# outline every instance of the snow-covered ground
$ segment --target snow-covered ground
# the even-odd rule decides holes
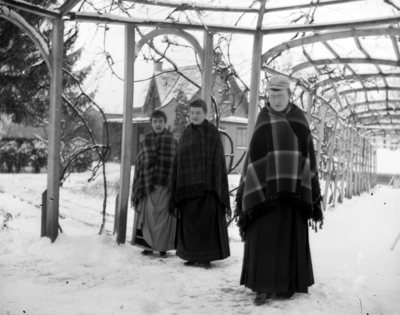
[[[88,173],[72,175],[61,190],[60,224],[64,231],[52,245],[48,238],[40,238],[40,215],[41,193],[46,187],[46,174],[0,174],[0,222],[7,218],[6,227],[0,230],[0,315],[29,314],[72,314],[106,315],[111,314],[333,314],[400,314],[400,240],[393,251],[391,249],[400,231],[400,190],[386,187],[380,187],[326,211],[324,228],[317,233],[310,232],[314,272],[316,284],[310,288],[309,294],[296,294],[292,299],[284,301],[273,299],[261,307],[253,306],[254,293],[239,285],[243,248],[236,226],[229,227],[231,257],[223,261],[213,262],[213,269],[207,270],[196,267],[184,267],[181,260],[171,251],[165,260],[155,255],[147,257],[140,255],[141,250],[129,244],[134,211],[129,210],[127,237],[126,245],[117,245],[112,235],[115,189],[110,191],[111,197],[108,203],[106,233],[98,235],[101,218],[102,200],[100,179],[88,185]],[[115,188],[119,173],[118,166],[110,164],[107,181]],[[230,182],[234,187],[239,176],[230,176]]]

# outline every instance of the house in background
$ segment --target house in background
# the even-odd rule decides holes
[[[14,139],[18,138],[29,139],[35,139],[35,135],[41,138],[45,138],[47,131],[44,127],[35,127],[29,126],[22,124],[17,124],[13,123],[10,117],[4,114],[0,115],[0,140],[5,139]]]
[[[163,69],[160,62],[154,65],[154,76],[144,84],[140,90],[135,89],[135,95],[133,111],[132,146],[132,164],[134,164],[140,143],[146,133],[151,132],[151,126],[149,122],[149,116],[156,109],[164,111],[168,117],[166,127],[170,130],[174,130],[175,112],[178,93],[183,92],[189,102],[194,99],[200,97],[201,75],[198,65],[178,68],[178,72],[173,69]],[[247,125],[248,103],[247,94],[241,90],[234,77],[228,74],[228,69],[218,73],[214,66],[212,78],[212,92],[218,105],[220,113],[220,129],[226,130],[233,142],[234,159],[233,166],[240,158],[246,149]],[[123,119],[121,113],[120,117],[107,118],[109,130],[112,155],[111,159],[119,159],[121,155],[122,123]],[[222,136],[226,154],[231,154],[230,141]],[[216,55],[216,62],[221,63],[218,55]],[[105,134],[105,126],[103,126],[103,143]],[[236,171],[241,171],[240,164]]]

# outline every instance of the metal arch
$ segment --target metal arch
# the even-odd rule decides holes
[[[389,133],[387,129],[383,130],[369,129],[371,130],[367,130],[364,135],[369,138],[372,137],[378,137],[379,139],[395,139],[400,138],[400,131],[394,130],[389,130]]]
[[[400,108],[396,109],[391,109],[383,108],[381,109],[369,110],[357,112],[355,112],[356,116],[361,118],[362,117],[368,117],[373,115],[374,114],[380,114],[380,113],[384,114],[388,114],[388,112],[399,112],[400,114]]]
[[[385,73],[381,74],[377,73],[364,73],[366,74],[361,74],[349,75],[341,77],[338,77],[326,79],[316,83],[316,88],[322,87],[329,84],[333,82],[337,82],[360,78],[364,80],[371,78],[377,78],[386,77],[384,78],[393,77],[399,77],[400,79],[400,73]]]
[[[372,105],[383,104],[387,106],[390,104],[400,104],[400,99],[391,99],[389,100],[385,99],[383,100],[379,100],[364,102],[354,103],[352,104],[353,108],[357,109],[357,107],[366,106]],[[380,109],[376,109],[377,111],[381,111],[385,110],[387,111],[394,110],[387,107],[386,108]],[[361,112],[355,112],[355,114],[359,114]],[[344,109],[344,111],[347,107],[347,106]],[[372,111],[367,111],[370,112],[374,112]]]
[[[374,59],[354,58],[337,58],[333,59],[324,59],[314,60],[311,62],[307,62],[301,63],[297,65],[292,68],[292,74],[306,68],[311,67],[318,65],[337,64],[367,64],[384,65],[396,67],[400,67],[400,62],[398,61],[383,59]]]
[[[143,37],[141,39],[137,44],[136,47],[136,55],[137,55],[139,51],[140,51],[144,44],[155,37],[163,35],[175,35],[180,37],[184,39],[190,43],[199,56],[202,67],[204,63],[204,51],[195,37],[188,33],[180,29],[166,28],[160,28],[150,32]]]
[[[270,58],[284,51],[297,47],[311,44],[319,42],[353,37],[379,36],[386,35],[391,36],[400,35],[400,28],[395,28],[379,27],[381,28],[365,29],[351,30],[335,32],[332,32],[314,35],[304,37],[283,43],[272,48],[262,55],[261,62],[264,63]]]
[[[338,93],[343,96],[349,94],[358,92],[371,91],[400,91],[400,87],[386,87],[382,86],[384,87],[374,87],[366,88],[352,89],[340,92]]]
[[[388,115],[382,115],[366,116],[360,117],[358,118],[358,122],[360,122],[366,125],[368,125],[368,123],[378,123],[383,120],[392,119],[396,119],[396,120],[400,119],[400,114],[394,115],[386,114]]]
[[[8,21],[15,25],[24,31],[28,37],[32,40],[40,52],[48,68],[51,77],[53,73],[52,66],[50,59],[50,54],[49,49],[44,40],[41,36],[33,27],[29,25],[23,17],[14,11],[9,9],[6,7],[0,5],[0,18],[3,18]]]

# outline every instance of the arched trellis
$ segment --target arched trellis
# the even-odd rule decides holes
[[[136,46],[137,54],[147,42],[158,36],[167,35],[174,35],[182,38],[189,42],[198,55],[202,66],[203,66],[204,62],[204,53],[203,49],[195,37],[189,33],[184,31],[180,29],[168,28],[162,28],[151,31],[144,36],[138,42]]]
[[[252,69],[250,91],[250,106],[249,113],[248,134],[250,138],[256,115],[259,97],[260,71],[268,53],[262,55],[263,36],[271,34],[276,34],[300,32],[320,32],[326,30],[342,29],[343,31],[328,33],[342,36],[347,32],[348,36],[356,38],[363,35],[350,35],[354,32],[362,33],[372,31],[366,27],[374,26],[374,31],[389,35],[398,60],[400,60],[400,54],[394,36],[398,35],[398,29],[375,26],[395,24],[400,22],[400,17],[396,16],[349,22],[280,26],[267,27],[262,25],[264,15],[273,12],[309,8],[326,5],[334,5],[352,2],[357,0],[326,1],[325,3],[314,2],[304,5],[285,6],[267,9],[265,0],[260,1],[260,8],[240,8],[216,6],[188,5],[170,2],[145,0],[131,0],[131,2],[142,3],[146,5],[160,5],[173,8],[177,10],[197,10],[218,11],[231,10],[237,12],[259,14],[255,28],[206,23],[176,22],[169,20],[143,19],[132,17],[122,17],[109,14],[101,14],[94,12],[69,12],[80,0],[68,0],[57,9],[50,10],[37,7],[25,2],[10,0],[0,0],[0,5],[4,4],[53,19],[54,31],[53,43],[52,64],[59,66],[62,55],[61,51],[56,51],[55,47],[62,45],[62,31],[64,21],[76,21],[100,23],[116,23],[125,25],[125,56],[124,109],[122,152],[122,160],[130,161],[129,141],[131,134],[131,125],[133,94],[133,71],[134,59],[137,47],[135,43],[135,27],[173,28],[183,30],[200,30],[204,32],[204,61],[203,69],[205,78],[209,78],[211,74],[211,68],[204,65],[211,64],[212,54],[212,32],[226,32],[253,35]],[[333,112],[335,116],[334,123],[335,127],[334,134],[329,151],[333,152],[335,148],[336,135],[341,139],[346,139],[345,146],[341,142],[340,150],[348,156],[342,164],[352,164],[342,174],[342,178],[349,179],[356,188],[349,190],[350,194],[360,192],[359,187],[365,187],[365,173],[368,168],[371,176],[376,170],[376,153],[372,147],[361,140],[361,136],[355,128],[355,123],[349,124],[345,122],[346,117],[342,116],[332,104],[338,102],[343,109],[349,104],[344,95],[345,102],[340,100],[339,90],[335,87],[335,97],[329,100],[317,95],[314,89],[310,89],[299,80],[294,78],[300,88],[307,92],[308,96],[306,112],[309,119],[315,119],[312,110],[314,103],[322,104],[326,111]],[[121,163],[121,186],[125,187],[120,193],[119,208],[119,229],[117,242],[125,243],[126,214],[129,183],[125,172],[129,164]],[[51,92],[52,103],[60,100],[61,90],[61,82],[55,68],[54,87]],[[49,133],[57,134],[57,117],[51,114]],[[57,164],[57,147],[53,141],[51,145],[51,158],[53,164]],[[368,94],[363,83],[364,78],[353,71],[353,78],[362,84],[363,88],[362,92],[367,98]],[[51,198],[56,197],[57,201],[53,208],[53,218],[58,211],[58,193]],[[340,56],[334,56],[337,60],[341,59],[341,63],[350,69],[351,61],[347,65]],[[49,178],[53,177],[57,170],[50,167],[49,172]],[[325,47],[335,53],[328,43],[322,42]],[[288,48],[288,42],[281,45],[282,51]],[[325,36],[325,33],[311,36],[315,38]],[[311,66],[316,70],[318,65],[309,61]],[[363,157],[362,152],[369,152],[368,158]],[[273,73],[273,69],[263,68],[266,72]],[[331,80],[328,84],[334,85],[337,81]],[[48,180],[48,187],[55,183]],[[333,40],[332,34],[326,41]],[[385,87],[389,87],[384,77]],[[326,118],[322,114],[321,123]],[[320,123],[319,132],[324,124]],[[352,110],[352,114],[360,112]],[[206,89],[203,84],[202,91]],[[56,104],[50,108],[56,108]],[[280,53],[276,51],[272,54]],[[363,173],[358,171],[362,169]]]
[[[62,78],[63,50],[63,43],[64,23],[61,18],[52,18],[53,24],[51,54],[50,54],[47,46],[41,35],[37,33],[35,29],[28,24],[22,16],[4,6],[0,6],[0,17],[5,19],[23,30],[35,44],[42,56],[48,68],[51,78],[50,83],[48,143],[48,154],[47,171],[48,169],[46,200],[42,200],[46,203],[46,221],[42,223],[43,230],[42,233],[53,241],[57,238],[58,233],[59,195],[60,161],[60,141],[61,119]]]
[[[49,49],[45,41],[39,33],[30,25],[26,21],[23,17],[16,12],[4,6],[0,7],[0,17],[10,22],[24,31],[27,35],[34,43],[38,49],[45,62],[50,73],[51,76],[53,72],[52,70],[52,66]]]

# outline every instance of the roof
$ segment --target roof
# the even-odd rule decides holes
[[[234,116],[227,116],[229,117],[224,117],[220,119],[221,122],[225,122],[236,123],[243,124],[247,125],[248,121],[248,119],[246,118]]]
[[[136,118],[132,118],[132,123],[145,123],[149,122],[150,117],[134,117]],[[111,119],[108,119],[107,122],[116,123],[123,123],[123,118],[115,118]]]
[[[197,65],[193,65],[189,66],[182,67],[178,69],[179,73],[174,69],[166,69],[160,72],[155,73],[156,77],[155,78],[160,98],[161,106],[168,104],[171,100],[175,98],[180,90],[185,92],[185,95],[190,99],[201,89],[194,84],[201,86],[201,73]],[[185,78],[187,78],[195,83],[193,84]]]

